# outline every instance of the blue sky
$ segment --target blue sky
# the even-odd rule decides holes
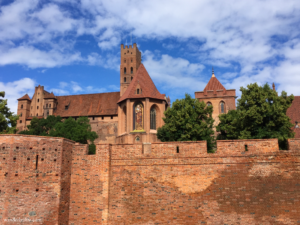
[[[119,82],[120,44],[136,42],[143,56],[143,62],[159,91],[170,96],[172,101],[188,93],[194,96],[194,91],[202,91],[211,76],[211,67],[214,67],[216,76],[227,89],[235,88],[239,96],[239,87],[256,82],[261,85],[275,82],[277,91],[285,90],[289,94],[300,95],[300,0],[253,0],[249,1],[233,0],[220,1],[216,0],[174,0],[170,1],[160,0],[111,0],[107,1],[95,0],[20,0],[14,1],[0,0],[0,89],[5,91],[9,106],[15,113],[17,108],[17,99],[27,93],[32,97],[35,85],[43,85],[47,91],[53,91],[55,95],[80,94],[119,91]]]

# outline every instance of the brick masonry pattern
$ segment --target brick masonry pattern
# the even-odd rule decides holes
[[[4,220],[11,218],[28,218],[41,220],[33,224],[172,224],[300,224],[300,159],[299,155],[300,139],[289,139],[289,151],[279,151],[277,139],[258,140],[217,141],[217,153],[212,154],[206,153],[206,141],[188,142],[129,144],[98,144],[96,155],[87,155],[87,146],[60,138],[12,135],[0,135],[1,170],[0,215],[2,224],[12,224]],[[35,167],[38,154],[38,168]]]

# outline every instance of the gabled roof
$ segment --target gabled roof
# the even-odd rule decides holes
[[[55,95],[54,95],[52,91],[49,95],[49,93],[45,93],[45,95],[44,99],[56,99]]]
[[[25,94],[24,96],[16,100],[27,100],[31,101],[30,96],[29,98],[28,94]]]
[[[300,138],[300,106],[300,96],[295,96],[295,97],[290,108],[289,107],[286,114],[287,114],[291,120],[292,125],[293,123],[294,125],[297,120],[299,128],[294,128],[294,132],[296,133],[295,138]]]
[[[207,84],[204,90],[204,92],[209,91],[223,90],[226,91],[225,87],[223,86],[215,76],[214,73],[211,78]]]
[[[117,103],[121,102],[126,99],[135,98],[151,98],[156,99],[165,100],[165,95],[161,94],[160,94],[148,73],[143,64],[140,64],[140,65],[133,79],[125,92],[121,97]],[[140,93],[141,94],[136,94],[136,90],[139,85]]]
[[[54,115],[64,117],[92,116],[107,115],[118,115],[117,108],[117,102],[120,97],[120,92],[111,92],[109,93],[87,94],[78,95],[60,96],[56,96],[57,102],[57,107],[55,111],[54,110]]]

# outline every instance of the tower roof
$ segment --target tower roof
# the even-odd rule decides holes
[[[213,73],[211,78],[204,89],[204,91],[218,90],[222,90],[226,91],[225,87],[223,86],[215,76],[214,73]]]
[[[165,95],[161,94],[160,94],[152,80],[143,64],[140,64],[140,65],[133,79],[125,92],[121,97],[118,102],[118,103],[126,99],[135,98],[152,98],[156,99],[165,100]],[[140,95],[136,93],[137,86],[140,90]]]
[[[27,100],[31,101],[30,96],[29,98],[28,94],[25,94],[24,96],[16,100]]]

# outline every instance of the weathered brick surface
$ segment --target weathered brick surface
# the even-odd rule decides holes
[[[35,221],[33,224],[62,224],[68,224],[69,206],[69,195],[71,159],[70,156],[71,152],[70,149],[74,142],[60,138],[52,138],[32,136],[10,135],[0,135],[1,161],[1,204],[1,224],[12,224],[12,222],[6,220],[24,220],[29,219]]]
[[[108,214],[108,197],[109,185],[110,145],[108,144],[97,145],[97,151],[96,155],[87,155],[87,146],[78,144],[74,146],[72,170],[71,189],[70,221],[70,224],[107,224]]]
[[[300,150],[300,138],[296,138],[292,139],[288,139],[288,149],[293,150]]]
[[[219,141],[216,154],[206,154],[206,141],[162,143],[122,145],[98,144],[96,155],[87,155],[87,145],[82,145],[60,138],[39,137],[15,135],[0,135],[0,157],[2,175],[0,182],[0,212],[1,224],[12,224],[4,219],[17,218],[29,218],[37,221],[31,224],[171,224],[300,224],[300,163],[299,140],[289,140],[290,151],[279,151],[277,140],[261,140]],[[40,156],[37,171],[36,169],[36,155]],[[243,148],[246,143],[248,147],[248,152]]]
[[[237,153],[244,152],[249,152],[253,153],[256,152],[260,153],[269,152],[275,152],[279,151],[278,140],[276,139],[245,139],[243,140],[218,140],[217,143],[217,153],[220,154],[231,154],[234,152],[239,152]]]

